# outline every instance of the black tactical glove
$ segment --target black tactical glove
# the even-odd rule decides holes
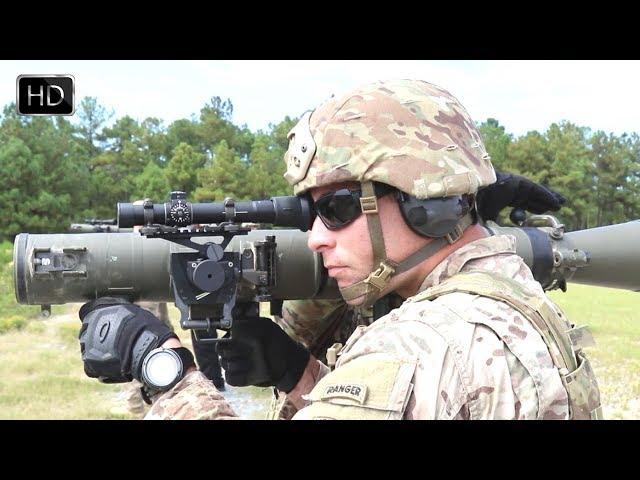
[[[227,383],[234,386],[274,386],[280,390],[288,393],[295,387],[302,375],[310,358],[310,353],[306,348],[289,337],[278,325],[268,318],[261,317],[245,318],[234,319],[231,331],[231,339],[222,338],[218,342],[217,347]]]
[[[198,337],[196,337],[195,331],[191,329],[191,336],[192,344],[198,368],[208,379],[212,381],[218,390],[225,390],[225,382],[222,375],[219,357],[214,343],[203,341],[199,341],[198,338],[202,339],[204,337],[208,339],[213,339],[217,338],[217,333],[214,329],[213,332],[207,334],[203,331],[198,332]]]
[[[557,211],[567,201],[561,194],[521,176],[508,173],[496,172],[497,179],[495,183],[482,188],[477,192],[477,201],[478,211],[483,220],[496,220],[500,211],[508,206],[529,211],[535,214],[541,214],[547,211]]]
[[[118,383],[130,381],[134,378],[140,381],[142,363],[147,353],[161,345],[170,338],[178,338],[173,332],[149,311],[122,299],[110,297],[103,297],[83,305],[79,311],[79,315],[82,325],[79,335],[84,371],[89,377],[98,378],[105,383]]]

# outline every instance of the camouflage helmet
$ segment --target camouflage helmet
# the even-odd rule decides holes
[[[344,181],[376,181],[391,185],[420,199],[475,193],[481,187],[496,182],[495,172],[476,126],[465,109],[455,97],[445,90],[427,82],[416,80],[393,80],[372,83],[329,100],[310,113],[305,114],[289,134],[289,147],[285,155],[287,166],[285,177],[294,188],[294,193],[299,194],[313,188]]]

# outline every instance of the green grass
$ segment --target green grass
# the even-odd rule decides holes
[[[607,288],[602,288],[573,284],[569,284],[567,292],[555,291],[548,295],[563,309],[573,323],[580,325],[588,325],[596,341],[596,346],[586,349],[597,376],[603,401],[605,418],[631,418],[640,419],[640,293]]]
[[[122,387],[115,385],[105,385],[87,377],[84,373],[77,340],[79,323],[74,309],[70,309],[73,313],[63,316],[54,317],[50,320],[31,320],[23,330],[5,333],[0,338],[0,419],[89,419],[126,418],[126,416],[110,414],[111,403]]]
[[[126,412],[126,403],[119,397],[128,384],[103,384],[86,376],[83,370],[77,337],[80,325],[77,314],[80,304],[65,306],[66,311],[60,306],[61,312],[49,318],[35,318],[27,322],[23,329],[10,331],[0,336],[0,419],[137,419],[141,416]],[[252,387],[246,391],[259,402],[262,408],[252,409],[253,418],[264,418],[266,414],[264,406],[268,403],[269,389]],[[176,331],[185,345],[191,347],[190,336],[179,327],[177,308],[170,306],[170,316]]]
[[[19,315],[11,314],[0,319],[0,334],[5,333],[11,330],[18,330],[24,328],[27,323],[27,319]]]

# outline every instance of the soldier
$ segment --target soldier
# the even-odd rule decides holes
[[[360,308],[347,305],[343,299],[331,300],[290,300],[283,302],[282,317],[273,318],[290,337],[303,344],[314,356],[327,364],[332,356],[327,360],[327,353],[336,343],[341,345],[345,343],[358,326],[368,326],[375,320],[373,308]],[[496,221],[501,210],[508,206],[521,210],[526,210],[536,214],[559,210],[566,200],[562,195],[542,185],[537,184],[521,176],[507,173],[495,172],[498,180],[494,183],[479,190],[476,200],[477,213],[483,221]],[[275,388],[269,417],[275,419],[291,419],[298,410],[285,395],[280,395]],[[402,303],[401,299],[390,295],[388,299],[391,303],[384,305],[387,309],[398,306]]]
[[[217,345],[228,382],[233,385],[275,385],[298,410],[293,419],[579,419],[600,417],[599,390],[581,345],[584,330],[576,328],[546,296],[521,258],[515,255],[514,240],[511,236],[490,236],[476,220],[475,197],[479,188],[496,182],[496,176],[477,129],[465,109],[448,91],[422,81],[401,80],[370,84],[330,100],[302,118],[289,135],[286,177],[298,195],[310,195],[316,215],[307,244],[321,256],[347,304],[367,308],[390,293],[401,296],[403,304],[368,326],[358,326],[337,356],[333,371],[268,318],[234,319],[233,338]],[[114,327],[129,332],[114,344],[119,371],[84,353],[85,371],[91,376],[149,378],[139,359],[149,357],[161,345],[181,357],[182,372],[164,388],[152,389],[154,403],[146,418],[233,418],[237,415],[195,366],[176,338],[150,314],[112,299],[100,299],[84,306],[80,313],[83,324],[80,337],[83,351],[99,339],[100,319],[109,314],[112,321],[134,312]],[[146,336],[154,341],[135,340]]]

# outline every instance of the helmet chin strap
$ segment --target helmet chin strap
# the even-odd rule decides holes
[[[435,239],[419,249],[401,262],[397,263],[387,258],[384,240],[373,183],[369,181],[361,183],[363,194],[360,200],[363,213],[367,215],[367,221],[373,252],[373,264],[378,266],[367,278],[354,284],[340,289],[341,296],[348,302],[364,296],[364,302],[358,306],[366,308],[374,304],[394,276],[404,272],[418,265],[448,244],[453,244],[461,237],[464,231],[472,222],[472,217],[469,213],[462,217],[452,232],[443,237]]]

